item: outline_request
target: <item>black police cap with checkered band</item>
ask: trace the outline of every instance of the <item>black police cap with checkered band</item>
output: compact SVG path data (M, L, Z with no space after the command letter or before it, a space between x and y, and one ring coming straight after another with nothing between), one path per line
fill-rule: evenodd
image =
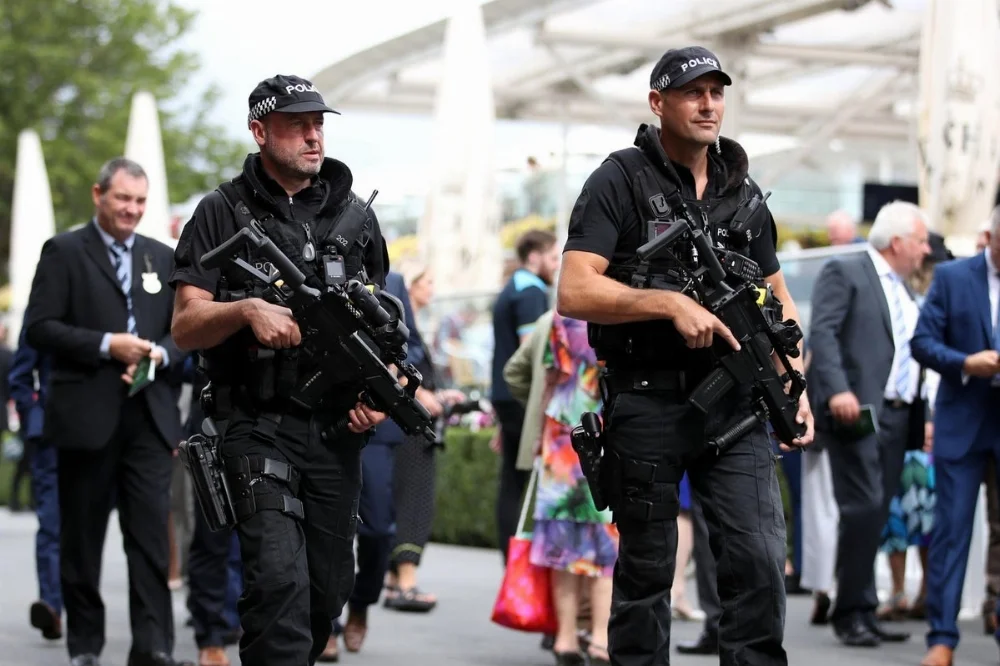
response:
M712 72L718 72L726 86L732 85L732 79L721 69L721 65L716 55L704 47L695 46L669 50L664 54L653 68L650 79L650 89L660 91L670 88L677 88L705 74Z
M270 112L296 113L317 111L339 114L339 112L327 106L322 97L313 84L307 80L296 76L277 75L259 83L249 97L248 127L253 120L259 119Z

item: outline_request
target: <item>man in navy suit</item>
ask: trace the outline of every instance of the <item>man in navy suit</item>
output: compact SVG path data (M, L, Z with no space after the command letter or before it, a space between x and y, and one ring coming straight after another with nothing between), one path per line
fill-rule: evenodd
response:
M31 605L30 619L32 626L40 630L45 639L55 640L62 637L62 597L60 583L60 519L57 470L57 453L53 443L42 438L45 403L50 365L49 357L41 355L25 341L25 330L23 326L8 378L11 397L14 401L19 418L26 451L31 451L31 467L32 491L39 525L36 535L36 570L39 588L39 599Z
M977 501L984 468L1000 460L1000 336L997 305L1000 294L1000 206L993 211L989 243L983 252L969 258L938 265L911 344L914 358L941 375L934 413L934 458L936 489L936 506L929 558L927 610L931 627L926 639L929 650L921 666L951 666L959 635L957 624Z

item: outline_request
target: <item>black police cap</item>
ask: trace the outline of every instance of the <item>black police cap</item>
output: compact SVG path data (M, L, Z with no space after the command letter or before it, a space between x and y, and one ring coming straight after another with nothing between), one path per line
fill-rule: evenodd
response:
M698 46L668 50L660 59L653 68L650 79L650 89L660 91L670 88L678 88L698 77L711 72L718 72L726 85L731 85L732 81L728 74L722 71L719 59L708 49Z
M249 96L248 127L252 121L274 112L290 113L318 111L339 114L339 112L327 106L319 92L310 81L296 76L277 75L260 82Z

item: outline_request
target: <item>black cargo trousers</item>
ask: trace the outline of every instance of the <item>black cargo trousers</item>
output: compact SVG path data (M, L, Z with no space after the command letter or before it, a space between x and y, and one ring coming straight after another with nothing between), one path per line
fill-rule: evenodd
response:
M295 484L286 484L265 475L254 481L255 496L274 494L294 495L302 502L303 519L278 510L261 510L237 525L244 573L244 592L237 605L244 634L240 641L240 658L242 666L311 666L326 646L334 619L339 617L353 587L355 574L354 547L361 487L361 452L366 436L349 433L330 441L321 438L322 422L305 414L282 414L276 428L237 409L228 420L223 437L222 456L226 462L235 457L258 455L289 464L299 473Z
M693 494L702 505L709 530L711 551L718 564L718 590L723 610L719 628L720 664L727 666L787 665L787 657L782 646L785 614L784 568L786 544L783 510L770 441L764 426L758 427L721 455L707 451L706 440L749 412L749 395L732 393L714 406L707 418L686 402L686 393L675 386L677 373L648 373L648 378L634 373L606 395L605 444L617 464L613 468L623 490L613 512L620 535L619 555L614 572L612 609L609 624L609 652L613 666L663 666L670 663L671 590L674 575L677 541L678 485L686 468Z

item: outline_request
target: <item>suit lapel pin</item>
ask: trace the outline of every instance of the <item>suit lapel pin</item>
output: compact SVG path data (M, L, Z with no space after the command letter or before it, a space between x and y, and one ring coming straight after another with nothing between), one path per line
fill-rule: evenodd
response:
M149 254L144 254L144 260L146 271L141 274L143 290L150 294L156 294L161 291L162 285L156 273L153 268L151 258Z

